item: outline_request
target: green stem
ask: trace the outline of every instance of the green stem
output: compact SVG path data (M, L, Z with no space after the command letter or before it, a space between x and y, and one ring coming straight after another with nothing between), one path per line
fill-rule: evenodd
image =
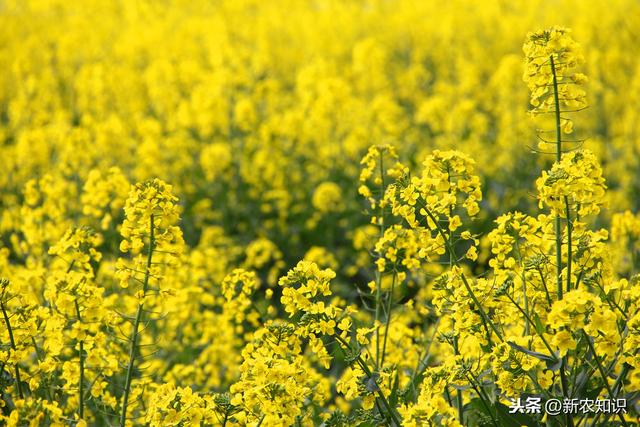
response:
M494 426L499 427L496 419L493 412L490 407L491 402L488 396L479 383L477 383L473 376L468 373L465 373L472 387L476 392L487 412L490 414L492 422Z
M84 383L84 368L83 341L79 341L79 367L80 371L79 382L79 415L80 419L84 419Z
M502 335L494 324L490 320L469 284L463 272L461 272L460 276L466 289L475 305L477 306L484 324L485 328L489 325L500 341L504 341ZM425 211L436 227L436 229L443 239L447 248L451 253L453 250L451 243L442 229L434 216L426 206L424 206ZM491 334L487 328L487 338L489 343L491 343ZM455 266L459 266L458 261L454 258L450 258Z
M458 413L458 417L461 424L464 425L464 408L463 403L462 394L461 390L457 390L456 397L456 402Z
M457 259L452 241L453 232L449 228L447 235L449 258L449 268L451 268ZM456 390L456 402L458 414L458 418L461 424L464 425L464 411L462 391L459 389ZM447 191L450 196L451 194L451 174L449 166L447 166L447 178L449 186ZM454 354L459 356L457 337L454 336L453 345L454 343ZM449 218L453 218L453 205L449 205ZM455 320L453 324L455 326Z
M559 95L557 78L554 59L552 54L550 57L550 62L553 80L554 100L555 109L556 139L556 161L560 162L562 153L562 142L561 125L560 110Z
M125 427L128 403L133 375L134 364L137 350L139 327L142 318L143 310L143 303L141 302L138 307L134 323L129 352L129 360L127 368L126 378L124 392L120 421L120 426ZM149 283L150 274L150 270L152 263L152 257L155 244L154 233L154 215L151 213L150 220L150 233L149 244L145 274L143 285L143 299L146 294Z
M507 293L506 295L507 297L516 307L524 316L527 321L533 323L529 316L521 306ZM554 352L550 346L545 338L543 333L538 333L538 334L543 342L550 353L550 357L554 357ZM536 331L537 332L537 328L534 328Z
M458 414L458 418L461 425L464 425L464 408L463 403L462 392L460 389L456 389L456 403ZM458 356L459 354L457 338L458 337L454 336L453 341L454 355Z
M387 341L389 329L391 321L391 312L393 299L393 295L397 276L398 275L394 273L391 286L390 292L388 297L387 312L385 330L383 341L382 353L381 358L381 367L384 363L386 351Z
M537 270L541 279L541 282L545 291L546 299L550 307L552 305L552 301L547 287L545 278L542 271L540 267L537 267Z
M560 110L558 86L554 59L552 54L550 60L553 82L555 110L556 134L556 161L560 163L562 152L562 140L561 127ZM561 219L559 215L556 215L555 222L556 250L556 262L557 290L558 300L561 300L563 296L562 281L562 258L561 254L562 238L562 232Z
M400 427L401 424L395 412L389 403L376 383L376 387L378 396L382 402L396 426ZM373 374L369 368L364 360L359 356L357 356L357 361L360 366L367 377L369 379L373 378ZM334 335L337 341L347 348L352 351L350 345L343 339L338 335Z
M562 237L562 233L561 220L558 215L555 219L556 248L556 267L557 295L559 301L563 298L562 268L562 259L561 255Z
M376 271L376 282L375 315L374 319L375 333L376 348L375 355L375 361L376 367L380 366L379 362L380 356L380 337L378 324L380 316L381 304L381 273L378 271Z
M553 55L550 55L550 63L553 80L554 99L555 111L556 137L556 161L560 163L562 155L562 138L559 95L557 77ZM556 254L556 268L557 290L558 301L562 299L563 295L562 268L563 270L562 259L562 228L560 215L556 215L555 220ZM563 359L560 369L561 382L564 398L568 397L568 387L565 369L567 362L566 355ZM571 414L566 414L567 426L573 427L573 419Z
M571 213L568 198L566 195L564 198L566 210L567 226L567 267L566 290L568 293L571 289L572 260L572 239L573 223L571 219Z
M522 280L524 308L525 313L526 311L525 320L525 334L530 336L530 325L531 325L529 313L529 306L527 293L526 280L524 270L523 269L520 275ZM517 251L519 265L522 267L523 263L522 260L522 256L518 242L517 235L515 239L516 253Z
M587 333L583 329L582 331L585 337L590 350L596 363L599 372L602 378L606 389L607 389L610 399L615 399L613 389L609 385L606 374L598 357L595 351L595 349L591 340ZM620 418L623 426L628 427L626 420L624 418L623 414L617 413Z
M460 423L464 425L464 412L462 391L458 388L456 391L456 401L458 416ZM453 232L449 228L447 235L448 248L449 256L449 268L451 268L456 261L456 256L452 241ZM451 195L451 173L448 165L447 167L447 178L449 186L448 187L448 194ZM454 354L459 355L457 338L454 334L454 341L453 339L454 349ZM453 218L453 205L449 205L449 218ZM453 324L455 326L455 320Z
M80 419L84 419L84 357L83 340L80 340L79 343L79 415ZM79 306L76 298L74 301L78 322L82 322Z
M14 337L9 318L6 311L4 304L0 301L0 306L9 335L10 343L12 349L15 353L17 352ZM18 392L20 399L24 399L23 393L21 387L21 383L20 372L18 364L16 359L15 368L15 382Z
M378 324L380 318L380 314L382 301L382 272L376 271L376 296L375 319L374 319L376 330L375 328L376 338L376 368L380 367L380 336ZM382 200L384 196L385 189L384 170L384 158L383 151L379 149L380 161L379 165L380 181L380 199L378 202L379 216L378 220L380 229L379 233L380 239L384 234L384 210L382 204Z
M567 356L563 356L560 368L561 385L564 398L569 398L568 387L568 383L565 370L565 366L567 366L568 362ZM567 426L572 427L574 426L572 414L567 413L566 418Z

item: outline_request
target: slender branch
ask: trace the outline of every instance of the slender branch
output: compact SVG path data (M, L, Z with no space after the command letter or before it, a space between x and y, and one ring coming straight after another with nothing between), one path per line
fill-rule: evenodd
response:
M553 92L555 108L556 140L556 161L560 163L562 154L562 137L558 83L553 55L550 55L550 64L553 80ZM558 300L562 300L563 294L562 271L562 228L560 215L556 215L555 220L556 254L556 272ZM568 397L568 385L565 371L565 367L568 363L566 355L562 360L560 368L561 384L564 397ZM572 427L574 426L572 414L566 413L567 426Z
M553 78L553 82L555 110L556 134L556 161L560 163L562 152L562 141L561 126L560 111L558 87L554 59L552 54L550 57L550 64ZM557 290L558 300L561 300L563 296L562 281L562 257L561 253L562 241L562 232L561 219L559 215L556 215L555 222L556 252L556 268Z
M388 412L390 416L393 420L396 426L400 427L401 423L398 417L379 387L378 388L376 383L377 394ZM369 380L373 378L373 374L362 357L358 355L356 360ZM334 335L335 339L345 347L352 351L351 346L346 341L336 334Z
M79 415L80 419L84 419L84 350L83 348L84 344L84 340L80 340L79 343L79 392ZM74 301L76 312L78 322L82 323L81 315L77 298Z
M380 367L380 336L378 324L380 316L382 288L382 273L376 270L375 278L376 280L375 316L374 323L375 321L376 347L376 353L375 357L376 363L376 367ZM382 199L384 196L385 189L384 170L384 156L382 150L379 150L380 160L380 165L379 169L380 177L380 200L378 201L379 215L378 221L380 226L380 238L382 238L384 234L384 209L382 205Z
M128 402L133 374L134 364L137 350L139 325L140 325L143 312L143 302L139 302L132 334L129 352L129 360L127 370L122 407L120 418L120 426L125 427ZM147 257L147 261L143 286L143 299L149 284L150 270L152 263L152 259L155 243L155 239L154 234L155 230L154 223L154 214L151 214L150 219L150 230L149 245Z
M490 407L491 402L488 395L486 393L482 388L482 387L474 378L470 373L465 372L465 376L466 375L472 387L476 392L482 403L485 408L490 415L492 422L494 426L499 427L496 419L493 412Z
M526 278L524 270L522 270L520 276L522 280L522 287L524 303L524 311L526 312L525 321L525 334L530 336L530 330L532 322L530 322L530 318L528 314L529 312L529 305L527 293ZM522 259L522 255L520 250L520 246L518 242L517 235L515 241L516 250L518 257L518 261L521 267L523 264Z
M388 297L387 312L385 330L383 341L382 353L381 358L380 365L383 366L386 352L387 341L389 329L391 321L391 312L393 299L393 295L396 281L397 277L397 273L394 273L391 286L390 292Z
M546 281L541 268L538 265L537 270L541 279L542 284L545 291L546 298L549 305L550 306L552 305L552 301L546 284Z
M456 391L456 403L458 414L458 418L461 424L464 425L464 410L462 394L462 390L458 389ZM453 339L454 355L456 356L460 355L458 347L458 340L457 342L458 337L454 335ZM454 323L455 326L455 320Z
M504 341L502 335L494 324L490 320L469 284L463 272L460 272L460 276L466 289L476 306L477 306L484 324L485 328L489 325L500 341ZM449 252L453 250L451 243L438 223L436 219L429 209L425 206L425 211L429 217L434 222L436 229L443 239L448 248ZM487 336L488 342L491 342L491 335L487 328ZM455 266L460 266L454 256L452 259Z
M587 334L583 329L582 331L585 337L590 350L596 363L599 372L603 380L605 387L607 390L611 399L615 399L613 389L609 385L607 378L607 376L597 355L594 347L589 336ZM628 425L623 415L618 412L618 416L619 416L623 425L623 426L627 427Z
M511 297L507 292L506 295L507 297L516 307L524 316L527 321L533 323L528 314L515 300L513 297ZM554 352L550 346L545 338L543 333L538 333L537 328L534 328L540 337L542 341L550 353L550 357L554 357Z
M572 239L573 223L571 218L571 214L568 196L564 196L565 205L566 209L567 227L567 267L566 290L568 293L571 289L571 283L572 261Z
M9 335L10 343L12 349L16 354L17 352L14 337L9 318L6 311L4 304L1 300L0 302L0 306ZM15 382L18 392L20 399L23 399L24 397L21 386L20 370L19 369L18 362L16 359L15 368Z

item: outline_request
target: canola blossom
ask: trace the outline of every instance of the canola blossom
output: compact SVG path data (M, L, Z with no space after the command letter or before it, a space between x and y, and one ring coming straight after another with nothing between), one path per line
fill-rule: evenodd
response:
M640 426L640 159L640 3L630 0L497 1L317 0L18 1L0 3L0 288L0 425L25 426L419 427L424 426ZM601 410L605 400L620 410ZM559 412L546 404L558 400Z

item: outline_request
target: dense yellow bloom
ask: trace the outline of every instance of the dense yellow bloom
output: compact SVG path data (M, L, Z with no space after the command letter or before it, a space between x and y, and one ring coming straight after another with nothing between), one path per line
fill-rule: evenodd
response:
M112 223L114 215L117 215L124 205L127 195L127 190L130 186L128 181L119 168L115 167L109 169L104 176L97 168L90 171L84 186L81 198L83 214L95 217L101 221L99 223L102 229L107 229Z
M343 209L342 204L342 192L340 187L336 184L332 182L322 182L315 190L312 196L312 206L323 213L327 213L339 211Z
M171 192L171 187L158 179L135 185L131 190L125 206L125 218L120 232L124 239L120 245L121 252L130 252L134 255L139 254L145 244L145 239L150 238L152 233L155 244L158 248L167 249L182 237L176 224L179 218L179 209L177 205L177 199Z
M571 212L575 212L581 217L597 214L605 203L604 197L606 186L602 171L595 155L587 149L563 154L560 162L554 164L549 171L543 171L542 176L536 181L540 209L547 206L554 216L566 217L568 208Z
M230 391L233 396L231 403L244 411L243 417L252 424L260 420L270 426L286 426L294 424L296 418L303 415L303 402L308 399L314 404L322 405L327 397L326 380L313 371L300 353L300 341L292 334L293 330L276 324L257 330L252 342L246 345L242 352L243 359L241 379L232 385Z
M329 269L320 270L316 264L306 261L300 261L295 267L279 280L279 285L283 287L281 302L285 310L290 317L300 314L308 314L305 330L311 333L331 334L335 325L335 318L339 309L331 304L325 304L323 297L331 296L330 282L335 276L335 272Z
M163 384L150 396L150 409L147 414L145 420L149 425L154 426L198 425L203 423L210 424L215 422L213 403L204 399L187 387L176 387L172 384Z
M552 27L552 28L529 33L523 48L526 60L524 79L531 92L531 104L537 112L555 111L554 98L553 94L554 76L558 85L558 96L562 106L573 110L586 106L585 91L579 86L585 83L587 79L584 74L575 72L575 67L584 63L584 58L579 45L571 38L569 29L562 27ZM571 133L568 123L564 129L566 133Z
M253 0L81 1L5 0L0 8L0 309L0 424L13 426L218 425L229 427L448 426L513 424L503 404L526 393L547 398L631 398L640 387L640 228L639 224L640 46L635 29L640 27L640 4L633 0L582 0L497 2L388 0ZM624 424L618 415L574 415L573 424ZM523 425L543 424L551 418L525 413L514 418ZM558 155L555 163L530 153L529 146ZM635 421L637 406L629 405L626 423ZM556 424L571 425L565 416L553 418Z
M123 288L128 287L130 278L136 278L140 280L141 276L148 270L150 283L157 284L161 278L160 264L149 265L149 253L156 251L166 262L173 263L182 246L182 233L177 224L179 217L179 208L177 204L177 198L170 192L172 187L157 179L132 186L125 207L125 218L120 230L123 239L119 247L122 252L130 252L133 257L133 264L129 267L122 258L117 265L120 284ZM146 246L147 254L141 253Z
M422 384L417 402L415 404L402 407L400 411L405 420L404 425L417 427L426 424L430 424L437 421L439 425L457 427L462 425L456 420L455 409L450 406L442 395L447 383L453 379L455 367L455 362L450 362L441 367L428 369L425 373L425 379Z
M226 276L222 282L222 294L225 299L224 309L235 316L236 323L242 323L247 316L247 312L253 303L251 300L253 294L260 285L255 273L246 271L242 269L236 269ZM249 313L249 319L253 324L258 323L256 318L257 312Z
M463 224L457 210L460 206L470 218L477 215L479 211L479 203L482 199L479 177L474 174L475 162L463 153L455 151L440 151L436 150L423 161L422 175L413 177L405 184L399 183L392 208L394 214L402 217L410 227L416 228L420 222L429 229L434 229L437 221L443 220L447 222L448 232L454 232ZM417 220L422 217L422 221Z
M200 164L204 172L206 178L210 181L214 181L227 171L227 169L231 166L233 159L231 148L226 142L215 142L203 148L200 157Z
M618 265L618 269L625 271L636 272L637 268L636 264L640 256L640 215L634 215L630 210L612 215L611 224L611 239L612 245L615 251L614 256Z

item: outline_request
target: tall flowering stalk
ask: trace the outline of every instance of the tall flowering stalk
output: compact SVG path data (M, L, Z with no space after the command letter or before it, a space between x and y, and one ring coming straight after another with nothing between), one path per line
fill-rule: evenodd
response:
M570 36L570 30L560 27L554 27L548 30L537 31L529 34L523 48L526 58L526 67L524 77L531 92L532 113L553 114L555 122L555 151L556 163L561 161L563 152L562 135L573 131L573 124L571 120L562 116L564 107L566 111L580 109L586 106L585 92L578 86L586 81L584 74L572 72L575 66L584 61L578 45ZM555 211L556 273L556 287L558 300L563 299L563 284L562 275L563 269L562 248L563 234L561 217L565 216L567 225L567 240L568 252L566 268L566 292L571 290L571 265L572 261L571 242L573 225L571 219L567 196L562 196L566 209L561 210L564 215ZM564 371L565 359L561 368L563 392L568 397L568 386ZM568 425L574 425L569 414L567 418Z
M151 291L158 291L162 276L162 264L175 262L176 251L182 241L182 234L177 224L179 217L179 208L171 186L158 179L134 185L125 204L125 218L121 230L123 240L120 245L121 251L131 253L133 262L127 263L121 258L118 262L118 275L121 287L128 288L132 280L142 285L135 294L138 304L129 341L129 348L124 389L120 414L120 425L124 427L127 419L127 412L138 351L140 326L144 321L144 308L145 300ZM158 254L162 257L162 262L153 261Z
M616 365L616 358L611 362L606 373L603 363L607 355L613 355L615 343L625 338L626 332L617 335L616 313L602 304L604 299L612 309L615 305L606 291L599 297L584 291L580 286L598 282L607 274L600 265L595 273L599 278L592 277L588 272L594 262L584 262L585 251L591 252L587 256L597 259L598 235L587 230L582 220L585 216L598 214L603 205L606 186L596 156L592 153L566 144L583 142L576 139L566 139L562 136L573 133L573 123L567 114L586 108L586 93L581 87L587 80L585 75L575 71L576 66L584 62L579 46L570 36L570 30L560 27L529 33L523 49L526 56L526 67L524 78L531 91L532 114L552 114L555 122L555 162L548 171L544 171L536 183L540 208L548 208L554 220L556 255L556 276L557 300L552 304L548 324L556 331L552 341L562 357L559 367L562 392L565 398L570 398L576 382L575 368L580 364L579 352L584 351L584 357L593 358L596 368L590 374L599 373L609 398L614 399L616 391L608 385L608 377ZM566 426L574 426L572 414L566 413ZM575 311L579 311L574 321L562 322ZM584 316L590 316L589 323L577 320ZM623 368L618 379L622 380L627 371ZM627 425L624 416L619 415L622 425ZM550 141L540 137L543 147ZM570 354L574 356L573 369L570 364ZM561 224L566 223L566 235ZM568 375L573 375L571 387ZM597 421L599 415L594 418L592 425ZM578 347L583 340L587 344ZM624 311L619 313L626 318Z
M398 155L394 147L390 145L377 145L371 147L361 161L360 184L359 193L366 198L372 211L371 224L376 225L378 229L377 241L375 246L376 268L373 281L369 284L373 297L374 322L372 330L374 331L374 365L372 370L368 368L364 361L360 360L358 364L365 376L375 383L384 367L387 350L387 346L394 305L394 293L396 289L406 278L406 273L390 265L388 257L395 263L397 250L395 243L397 227L387 224L387 215L391 205L388 190L394 188L392 183L407 173L407 168L398 161ZM398 426L399 422L395 413L380 390L377 402L380 413L386 412L388 418ZM349 351L349 344L342 339L341 346ZM386 258L385 254L391 255Z
M5 296L9 283L8 279L2 278L0 280L0 310L2 313L4 324L8 333L11 351L15 353L17 349L12 327L11 324L10 319L5 306ZM22 400L24 396L21 385L21 376L17 358L14 358L14 371L15 375L14 380L15 388L17 389L18 395ZM4 363L2 367L4 369Z
M585 75L575 71L576 66L584 62L580 47L570 36L570 30L562 27L554 27L550 29L529 33L523 48L526 57L524 79L531 92L532 114L552 114L555 121L555 162L560 162L564 151L563 142L563 134L573 134L573 121L565 114L586 108L586 93L581 87L587 80ZM562 271L562 223L561 216L557 214L555 218L557 286L558 299L562 299L563 294ZM567 293L571 288L571 266L572 262L571 245L571 237L573 226L567 196L561 197L565 205L563 215L566 219L569 249L568 253L566 288ZM549 142L542 137L542 147L546 147ZM581 142L576 139L567 142Z
M80 420L85 420L85 382L88 375L86 363L87 349L89 349L96 360L97 352L95 348L96 341L100 341L102 332L102 324L108 322L106 312L103 305L102 289L97 286L94 279L94 272L92 264L100 261L102 256L96 249L101 241L100 237L92 230L86 227L69 229L56 244L49 249L48 253L56 257L59 266L49 278L45 296L55 307L57 312L66 319L69 325L68 338L74 342L77 349L78 365L78 379L69 375L66 381L72 383L77 381L78 416ZM98 369L97 365L89 368ZM67 365L66 371L71 371Z

